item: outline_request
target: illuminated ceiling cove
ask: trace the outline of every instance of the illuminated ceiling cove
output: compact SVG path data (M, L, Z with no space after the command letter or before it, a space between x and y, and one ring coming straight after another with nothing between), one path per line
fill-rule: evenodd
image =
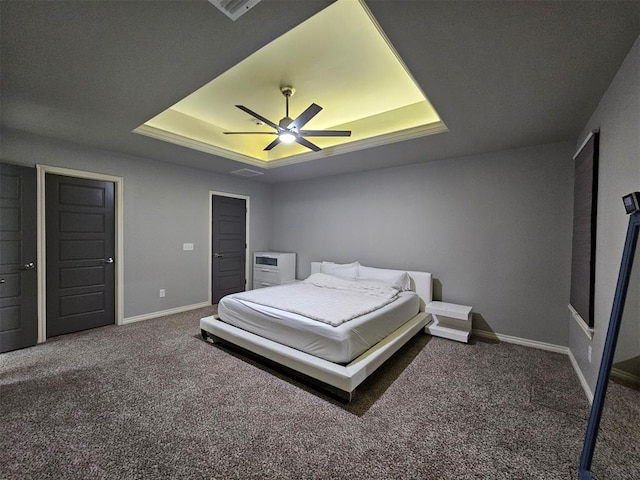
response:
M446 127L384 34L364 3L359 0L339 0L265 46L213 80L135 129L137 133L263 168L277 167L446 131ZM281 143L268 151L263 150L276 137L269 135L225 135L229 131L274 132L268 125L260 125L253 116L235 107L242 105L277 124L285 115L285 101L280 87L292 85L296 93L289 99L289 116L294 119L314 102L324 108L304 126L304 130L352 130L351 137L306 137L323 150L314 152L296 143L288 144Z

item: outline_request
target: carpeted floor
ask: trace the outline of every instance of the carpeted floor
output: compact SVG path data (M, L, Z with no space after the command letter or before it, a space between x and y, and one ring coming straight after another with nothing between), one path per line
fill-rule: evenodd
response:
M470 346L420 334L360 387L353 402L347 405L308 386L227 349L204 342L199 336L198 319L212 313L209 308L119 327L111 326L56 338L32 348L0 355L0 478L5 479L427 479L574 479L590 408L567 356L508 344L474 341Z
M635 385L627 385L610 382L604 406L591 470L595 479L606 480L640 480L640 392Z

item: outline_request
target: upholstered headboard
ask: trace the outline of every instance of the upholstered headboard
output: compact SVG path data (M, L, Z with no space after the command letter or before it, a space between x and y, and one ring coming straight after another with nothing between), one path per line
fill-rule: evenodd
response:
M427 272L407 271L411 279L411 289L417 293L422 300L420 310L424 312L425 304L432 301L432 274ZM311 262L311 274L320 272L322 262ZM403 272L404 270L385 269L394 272Z

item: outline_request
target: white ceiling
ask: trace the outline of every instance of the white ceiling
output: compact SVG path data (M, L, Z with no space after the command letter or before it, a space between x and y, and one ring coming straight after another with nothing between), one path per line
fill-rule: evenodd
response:
M550 1L438 1L367 0L368 7L418 83L447 125L449 132L268 170L256 181L279 182L413 163L564 140L575 141L640 31L640 1ZM245 164L134 134L132 130L330 4L328 0L283 1L263 0L234 22L206 1L55 1L4 0L0 2L0 102L3 128L227 174Z

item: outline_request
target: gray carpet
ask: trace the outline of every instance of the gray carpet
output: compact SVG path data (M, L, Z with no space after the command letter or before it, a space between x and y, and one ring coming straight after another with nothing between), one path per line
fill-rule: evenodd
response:
M347 405L301 382L227 349L204 342L199 337L198 319L212 313L208 308L120 327L110 326L56 338L32 348L0 355L0 478L7 479L263 479L560 479L575 478L589 406L567 356L508 344L476 341L468 345L420 334L359 388L354 401Z
M592 472L595 479L636 480L640 479L640 393L637 389L637 385L626 385L610 382L603 410L599 433L592 465Z

